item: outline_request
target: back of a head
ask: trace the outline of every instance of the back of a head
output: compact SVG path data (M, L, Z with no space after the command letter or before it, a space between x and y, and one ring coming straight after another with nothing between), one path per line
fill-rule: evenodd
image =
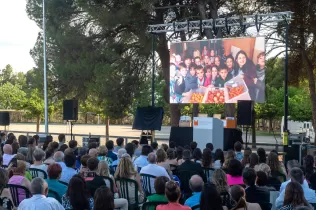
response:
M88 159L92 158L91 157L90 155L83 155L80 160L82 166L87 167L87 163Z
M225 160L223 150L219 149L216 149L215 152L214 157L214 161L219 160L222 162L220 163L224 163Z
M157 176L154 182L154 187L157 194L164 195L165 193L165 183L166 183L170 180L167 177L163 176L159 176L158 178Z
M293 159L294 160L291 160L287 161L287 165L286 163L287 167L287 168L289 172L292 168L296 167L299 168L300 166L299 162L298 161Z
M257 178L256 182L257 186L266 186L268 181L268 178L266 173L262 171L258 171L257 174Z
M174 149L170 148L168 148L166 154L167 152L167 158L170 160L172 160L176 158L176 153Z
M203 188L204 184L203 179L198 175L194 175L190 178L189 182L190 190L191 188L192 192L201 192Z
M259 161L259 158L257 154L256 153L252 153L249 158L249 162L250 166L249 167L253 168L256 166L254 165L258 165Z
M190 150L184 150L182 154L182 159L185 160L190 160L191 158L191 154Z
M191 152L192 151L194 151L197 147L197 142L194 141L190 143Z
M233 200L237 202L236 206L231 210L235 210L239 208L243 208L247 207L247 204L244 198L245 197L245 193L244 188L238 185L235 185L230 188L230 193L232 197Z
M10 144L6 144L3 146L3 150L4 154L12 154L12 146Z
M20 147L27 147L27 141L28 141L26 136L24 135L20 135L18 139Z
M121 147L121 145L122 147L124 143L124 139L121 137L120 137L116 139L116 144Z
M299 168L295 167L291 169L290 174L291 179L292 179L300 184L303 184L304 179L304 175L302 170Z
M60 165L56 163L51 164L49 165L47 170L49 179L57 179L61 173L62 171L62 169Z
M260 163L262 164L259 164L256 170L259 171L265 172L267 176L270 176L271 172L271 171L270 167L266 164L264 163Z
M98 150L94 148L92 149L90 149L88 154L92 157L97 157L98 155Z
M238 142L235 142L234 146L234 150L237 152L241 152L242 148L242 146L241 142L237 141Z
M45 155L45 153L42 149L36 148L33 153L33 158L34 156L35 161L42 161L44 159Z
M249 186L253 186L255 185L256 177L256 173L254 169L250 168L245 168L242 174L244 183Z
M169 202L177 202L181 195L181 192L179 187L177 183L178 182L172 181L168 181L165 186L165 194Z
M161 144L161 148L166 152L168 149L169 148L167 144Z
M157 160L156 158L157 163L159 163L163 162L167 159L167 155L164 149L160 148L162 149L158 149L156 152L156 154Z
M60 143L65 141L65 135L63 134L59 134L58 139Z
M127 153L126 149L122 148L118 150L117 154L118 158L121 158L122 155Z
M71 168L75 166L76 158L74 154L68 154L64 156L64 161L66 166Z
M106 146L109 151L112 151L114 147L114 142L111 140L110 140L106 142Z
M176 142L172 141L170 141L169 144L169 148L175 149L176 147Z
M133 157L136 147L137 146L133 143L128 143L125 145L125 149L128 154L132 157Z
M295 182L289 182L286 187L284 195L284 205L292 205L293 209L294 208L303 204L308 205L308 204L304 196L304 192L302 187L299 183Z
M93 171L97 170L99 161L97 158L93 157L92 156L89 160L88 158L87 164L87 168L88 166L89 170Z
M34 195L39 194L44 195L46 194L47 184L43 178L37 177L33 179L31 183L31 193Z
M148 156L148 155L151 151L151 147L148 145L143 145L142 148L141 155Z
M64 153L60 151L58 151L54 154L54 158L55 162L62 162L64 158Z
M152 153L149 153L147 158L149 163L151 164L155 164L156 162L156 155L153 151Z
M89 202L87 194L88 193L86 184L84 179L79 175L74 175L70 180L66 194L70 199L70 203L74 210L75 209L90 209Z
M93 140L93 141L88 143L88 147L89 151L91 149L96 149L98 147L98 143Z
M262 148L258 148L257 153L257 154L259 157L259 163L266 163L266 151Z
M228 174L229 174L234 177L237 177L242 176L243 167L240 161L236 160L237 159L233 159L229 162L228 169Z
M76 140L70 140L69 143L69 148L74 149L76 148L78 144Z
M215 185L213 184L206 184L203 189L200 200L200 210L219 209L223 209L222 204L222 200L218 191L217 190Z
M192 156L194 160L201 160L202 156L202 152L201 149L197 148L196 147L193 151Z
M214 148L214 147L212 143L207 143L206 146L206 148L209 148L212 152Z
M151 146L153 150L157 150L158 148L158 143L157 142L153 142L152 141Z
M92 210L114 210L115 206L114 205L114 196L110 189L109 188L105 186L101 186L95 191L94 198L94 209Z

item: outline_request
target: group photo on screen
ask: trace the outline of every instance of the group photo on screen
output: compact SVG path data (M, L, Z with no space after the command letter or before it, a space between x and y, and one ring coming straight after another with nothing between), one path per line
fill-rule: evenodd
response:
M252 100L259 103L265 101L265 37L252 37L246 38L220 39L188 42L171 43L170 47L170 103L237 103L238 100Z

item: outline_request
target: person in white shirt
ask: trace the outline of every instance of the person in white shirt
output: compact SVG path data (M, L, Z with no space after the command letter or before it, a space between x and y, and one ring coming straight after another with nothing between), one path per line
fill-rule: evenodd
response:
M42 149L36 148L33 153L34 163L30 166L30 170L32 168L43 170L46 174L47 176L47 165L43 164L43 160L45 156L45 152ZM40 173L39 172L39 176L43 178L44 178L44 175Z
M57 151L54 155L55 164L56 163L60 165L62 169L66 168L66 166L64 162L64 153L60 151Z
M12 146L9 144L5 144L3 148L3 165L9 166L8 165L11 160L15 155L12 155Z
M32 179L31 186L31 192L33 196L32 197L28 199L24 199L20 204L18 208L20 210L43 210L41 209L50 210L64 210L64 207L54 198L52 198L46 197L48 193L48 185L45 181L45 180L39 177Z
M156 177L163 176L167 177L170 180L169 174L167 173L166 169L161 166L156 165L156 160L157 158L155 153L153 152L149 154L147 159L148 159L149 164L146 166L142 167L141 172L140 170L140 175L145 174L151 175ZM155 193L154 184L155 179L154 178L150 178L151 194ZM143 184L145 183L143 179ZM143 188L145 187L147 186L143 186Z

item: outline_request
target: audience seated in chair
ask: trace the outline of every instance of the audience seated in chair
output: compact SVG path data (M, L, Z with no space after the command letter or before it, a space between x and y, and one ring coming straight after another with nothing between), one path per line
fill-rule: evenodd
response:
M143 202L144 198L144 192L143 192L139 174L138 174L133 165L131 158L128 154L124 154L121 158L120 162L115 173L115 179L120 179L122 178L135 180L137 182L138 188L138 200L139 202ZM129 204L134 204L135 202L134 191L135 193L135 187L131 185L128 186L129 198ZM121 188L120 187L119 181L116 181L117 188L119 189L119 194L122 195L122 192L120 192Z
M167 172L170 178L172 178L173 173L172 172L170 166L170 165L167 161L167 156L166 152L162 149L158 149L155 154L156 154L157 158L157 165L163 167Z
M268 187L272 187L276 190L279 191L280 189L281 184L280 180L276 177L272 177L271 175L271 171L269 166L268 165L264 163L260 163L256 169L257 172L262 171L260 172L264 172L267 176L267 180L266 184Z
M295 182L290 182L286 187L284 196L284 200L283 205L280 209L281 210L293 210L297 208L295 207L301 206L305 206L310 208L308 209L313 209L313 208L306 200L304 196L303 188L302 187L299 183Z
M174 181L168 181L165 186L165 194L168 200L168 204L162 205L158 205L156 208L156 210L191 210L191 208L187 206L184 206L179 203L179 201L181 197L181 191L178 185L179 184Z
M45 156L45 152L41 149L38 148L34 150L33 154L34 158L34 162L33 163L30 167L32 170L32 168L39 169L45 171L45 172L47 176L47 165L42 163L44 162L43 161ZM39 174L40 177L43 178L44 178L43 174Z
M8 172L4 169L0 169L0 190L1 188L0 195L0 206L4 207L4 208L9 210L13 210L14 206L10 191L9 190L7 187L8 181L9 180L8 176Z
M299 168L295 167L290 170L290 172L291 182L295 182L299 183L302 187L305 199L310 203L316 203L316 196L315 191L311 189L303 184L304 180L304 178L303 171ZM283 190L280 194L276 201L276 207L279 208L283 206L285 195L285 190Z
M117 160L113 161L111 165L111 167L115 168L115 170L118 165L122 156L122 155L127 153L126 149L122 148L120 148L117 153L118 153L117 156Z
M37 177L32 180L31 185L31 192L33 196L31 198L25 199L21 202L18 209L21 210L32 210L36 209L51 210L64 210L63 206L55 199L53 198L46 197L48 193L48 186L44 179Z
M236 204L236 206L231 210L242 210L246 209L253 210L261 210L261 208L259 204L257 203L250 203L246 201L246 196L247 196L245 192L244 188L238 185L234 185L236 186L232 186L230 190L232 198L235 200Z
M245 168L243 172L243 179L246 186L246 191L245 189L247 203L248 202L253 203L257 203L261 206L262 210L266 210L271 209L270 198L270 194L268 190L264 188L256 186L255 183L257 176L256 178L256 173L254 169L250 168Z
M12 154L12 146L9 144L5 144L3 147L3 161L2 165L4 165L8 166L10 161L11 161L11 160L15 155L16 154Z
M84 180L80 175L75 175L70 179L68 187L66 194L62 197L62 204L65 209L87 209L92 210L94 205L93 196L92 198L90 194L85 181Z
M75 175L78 173L75 169L76 165L76 158L74 154L67 154L66 156L65 154L64 160L66 167L64 168L63 169L61 174L60 181L67 183L69 183L70 179Z
M60 151L57 151L54 155L54 157L55 163L60 165L62 169L66 168L66 166L64 162L64 153Z
M25 178L26 165L24 161L17 160L17 165L10 165L9 168L10 173L11 173L14 175L9 179L8 184L12 184L21 186L26 187L30 192L31 190L31 184L29 180ZM24 191L22 190L18 190L18 194L19 200L20 202L26 198L26 195Z
M90 171L89 170L88 166L87 165L88 158L89 159L92 157L89 155L83 155L80 160L81 166L79 172L79 173L83 178L87 178L85 177L87 174L86 172Z
M228 185L230 186L235 185L243 185L244 183L242 175L243 168L241 162L235 159L233 159L229 161L229 164L227 170L228 171L227 176Z
M116 139L116 142L117 146L115 146L114 151L114 152L118 153L119 149L125 148L124 147L124 138L120 137Z
M189 183L190 188L192 191L192 196L187 199L184 204L185 205L191 207L195 206L200 204L201 195L204 184L203 180L202 179L199 175L193 175L190 180Z
M228 208L227 207L222 205L222 202L221 197L214 184L209 183L205 185L201 194L200 205L200 210L207 210L211 209L222 210L228 210Z
M290 175L292 169L293 168L299 168L300 166L300 165L297 160L289 160L287 163L287 167L289 175ZM291 176L288 178L290 179L286 181L281 184L280 191L281 192L286 189L287 184L291 182ZM304 185L303 190L305 186L306 189L307 188L309 188L309 186L305 178L303 184Z
M234 143L234 150L236 155L236 159L239 161L242 161L243 157L243 154L241 150L242 150L242 146L241 142L238 141Z
M170 166L172 165L177 166L178 164L176 156L176 151L172 148L168 148L166 152L167 153L167 157L166 164L167 162ZM174 170L174 168L171 168L171 170Z
M221 169L215 169L215 170L212 177L212 182L215 186L217 190L221 197L222 201L222 205L228 207L226 208L231 209L236 204L234 200L232 199L230 194L229 191L229 187L227 182L227 178L225 172Z
M60 198L65 194L67 190L67 186L63 184L58 181L61 175L62 169L60 165L56 163L52 164L51 163L48 167L48 179L44 180L47 182L48 186L49 189L55 191L60 197Z
M117 155L113 152L114 148L114 142L110 140L106 142L106 147L108 151L107 153L107 157L111 159L112 161L110 161L110 164L108 160L109 165L114 161L117 160Z
M284 178L287 174L284 165L279 161L278 156L276 153L272 152L270 152L268 156L268 160L267 163L269 166L271 170L271 175L274 176L276 176L273 174L280 174L284 175L284 177L280 176L278 176L278 177L281 182L285 182Z
M104 160L99 161L99 162L96 174L99 176L103 177L104 181L105 181L106 185L113 193L117 193L118 191L116 186L114 177L111 175L109 170L108 163ZM110 179L111 181L112 179L112 185L111 183Z
M156 194L151 195L147 197L147 201L152 202L168 202L168 201L165 195L165 184L170 180L166 177L164 176L160 176L155 179L154 186L156 193ZM150 206L148 210L155 210L155 208Z
M140 156L136 159L135 158L134 164L136 168L141 168L149 164L147 159L148 157L148 155L151 151L151 147L147 145L145 145L142 147L142 151Z
M154 154L153 152L148 155L148 160L149 164L146 166L142 167L140 174L142 177L142 174L156 176L154 177L160 176L164 176L170 179L169 175L166 170L166 169L161 166L157 165L156 162L157 157L155 153ZM150 178L150 182L148 186L148 182L146 187L150 187L151 185L151 189L143 189L148 192L155 193L154 184L154 178ZM143 184L145 181L147 180L143 180Z
M262 171L257 171L256 173L257 175L256 184L259 188L260 187L267 189L269 191L275 191L277 190L273 187L272 186L268 186L268 178L266 173Z
M221 168L223 165L225 161L224 154L224 152L220 149L216 149L214 155L214 168L217 169Z
M257 154L259 158L259 164L264 163L265 165L267 161L266 160L266 151L262 148L258 148L257 150Z

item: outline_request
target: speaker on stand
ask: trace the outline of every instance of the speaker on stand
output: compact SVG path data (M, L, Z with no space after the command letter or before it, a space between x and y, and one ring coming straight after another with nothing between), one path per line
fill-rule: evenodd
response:
M0 124L1 126L5 126L5 132L6 130L6 126L10 125L10 113L8 112L0 112Z
M238 100L237 105L237 125L246 126L246 146L247 148L248 140L248 131L249 127L253 125L254 117L254 102L249 100Z
M63 103L63 120L67 120L65 121L70 122L71 128L71 140L73 140L73 132L72 134L73 122L74 122L78 120L78 100L72 99L74 100L64 100Z

